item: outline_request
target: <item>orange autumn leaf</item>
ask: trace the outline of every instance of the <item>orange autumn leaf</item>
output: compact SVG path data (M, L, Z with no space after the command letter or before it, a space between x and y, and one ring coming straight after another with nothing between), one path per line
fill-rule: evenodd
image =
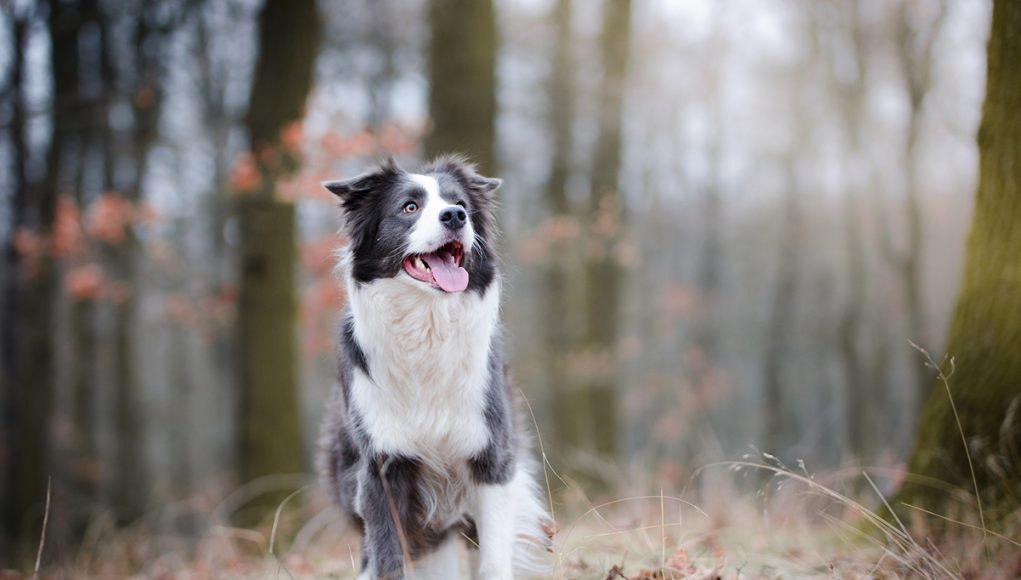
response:
M64 257L81 253L83 249L82 240L82 230L81 215L76 203L70 196L60 195L57 201L53 230L51 237L51 244L54 254L58 257Z
M300 151L304 136L303 127L301 121L293 121L285 126L280 133L280 140L283 147L290 152L296 152Z
M119 244L125 240L128 228L132 223L135 213L133 204L121 195L115 192L104 192L89 206L87 229L90 236L98 240L114 245Z
M101 267L95 263L87 263L70 270L64 278L64 289L69 298L75 301L94 300L101 296L105 280L105 276Z
M27 228L23 227L19 227L14 233L13 242L14 249L21 258L28 262L34 261L42 254L44 247L42 238L34 232Z
M248 192L256 189L262 184L262 176L252 156L249 152L245 152L238 155L235 159L230 171L229 183L232 190L240 192Z

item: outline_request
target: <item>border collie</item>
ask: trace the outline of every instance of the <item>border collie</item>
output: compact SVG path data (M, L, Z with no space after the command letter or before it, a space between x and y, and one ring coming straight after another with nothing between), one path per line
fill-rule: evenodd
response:
M458 578L460 542L466 538L472 577L510 579L514 572L536 571L534 565L549 547L548 516L536 484L537 465L531 457L505 369L499 318L500 277L494 252L494 193L502 180L480 176L462 157L446 156L433 161L419 173L404 172L391 158L372 172L344 181L323 183L340 201L348 244L340 254L348 301L339 326L339 383L325 413L318 460L319 471L330 496L362 533L361 578Z

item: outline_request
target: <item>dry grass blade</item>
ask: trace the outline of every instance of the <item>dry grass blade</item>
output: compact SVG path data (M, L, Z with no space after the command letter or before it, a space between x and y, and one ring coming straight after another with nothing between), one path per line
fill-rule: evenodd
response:
M555 525L556 521L552 492L549 480L547 469L554 470L549 463L544 447L540 431L533 410L527 397L521 389L517 389L520 395L526 404L536 432L536 436L543 462L543 472L547 493L548 506L551 518Z
M899 517L894 511L866 471L862 470L862 475L879 498L887 510L892 516L901 530L906 535L908 535L908 531Z
M942 515L908 503L900 502L904 506L938 518L948 522L979 531L1005 541L1017 547L1021 548L1021 543L1004 535L986 528L978 526Z
M949 379L955 372L954 357L949 358L950 368L950 375L944 373L941 365L937 365L933 359L927 351L910 340L911 345L923 355L927 361L927 365L936 371L939 380L944 386L956 423L969 468L974 490L981 529L986 530L983 508L975 471L967 440L949 384ZM982 539L985 540L985 534Z
M931 568L938 571L946 577L958 577L958 575L949 570L927 550L916 542L910 535L860 503L843 494L829 488L808 477L803 476L791 470L767 464L744 461L738 462L724 462L712 464L699 468L699 472L714 466L741 467L771 471L777 475L801 483L818 492L851 508L860 514L880 532L884 534L891 543L906 556L916 556L924 561Z
M276 508L269 541L268 554L276 560L278 564L278 576L280 569L283 569L292 580L295 580L293 575L289 569L279 557L274 553L275 540L282 511L284 507L290 500L311 487L312 486L303 486L285 497Z
M294 491L284 498L278 505L275 511L273 523L271 529L271 533L269 543L268 552L271 556L275 556L274 550L276 534L278 529L279 521L284 507L291 499L307 490L312 486L304 486Z
M35 560L33 574L33 580L37 580L41 564L41 560L44 548L49 516L50 508L51 490L52 478L48 476L44 514L40 536L40 539Z

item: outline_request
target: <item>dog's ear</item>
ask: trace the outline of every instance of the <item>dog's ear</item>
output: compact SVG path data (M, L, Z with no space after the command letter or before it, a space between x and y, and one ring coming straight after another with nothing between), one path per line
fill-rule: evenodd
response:
M477 174L472 174L469 180L470 185L477 191L488 194L496 191L502 184L502 179L485 177Z
M354 195L366 192L371 189L373 181L372 178L375 174L365 174L345 180L331 181L326 181L322 182L323 187L338 197L343 202Z
M464 187L481 194L489 194L497 190L502 184L502 179L486 177L476 173L476 166L465 155L457 153L448 153L436 158L426 166L426 172L433 172L446 173L457 179Z
M393 157L388 157L376 170L345 180L322 182L323 187L338 197L345 210L349 210L376 190L380 188L402 172Z

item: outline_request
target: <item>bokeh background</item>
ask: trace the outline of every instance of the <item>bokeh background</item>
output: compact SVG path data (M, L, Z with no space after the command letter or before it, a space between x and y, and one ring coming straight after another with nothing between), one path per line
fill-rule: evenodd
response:
M499 192L506 320L514 381L527 398L550 465L594 496L620 489L697 493L721 480L692 477L700 466L754 454L832 476L869 465L884 493L900 483L924 399L935 381L922 349L939 361L959 286L977 179L977 132L985 86L990 2L959 0L573 0L5 0L0 3L0 207L3 415L0 449L5 552L38 532L50 480L53 545L72 544L101 520L115 526L214 504L241 488L271 494L310 482L318 422L335 373L333 328L346 298L333 270L342 216L319 181L354 176L391 154L409 171L437 153L460 150L505 183ZM165 524L176 533L204 526L193 513L189 524Z

